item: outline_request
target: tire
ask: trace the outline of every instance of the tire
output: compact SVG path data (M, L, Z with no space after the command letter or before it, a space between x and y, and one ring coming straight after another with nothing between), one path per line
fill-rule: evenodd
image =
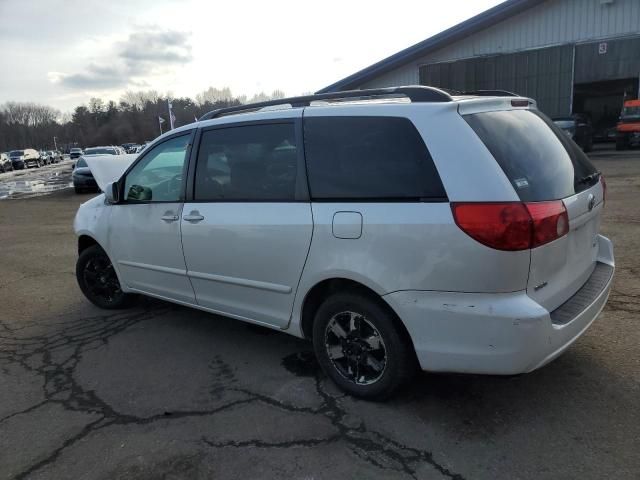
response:
M583 151L586 153L591 152L593 148L593 140L594 139L590 138L586 140L585 143Z
M618 138L616 141L616 150L621 151L621 150L625 150L627 147L627 143L625 138Z
M78 187L74 187L75 193L78 194L84 193L82 189Z
M322 369L342 390L354 396L371 400L381 400L389 397L415 374L417 367L416 357L409 336L397 326L395 316L385 304L380 300L359 292L345 292L335 294L327 298L317 310L313 325L313 343L315 354Z
M96 244L83 250L78 259L76 265L76 276L78 284L82 292L89 301L100 308L107 309L120 309L129 307L137 296L122 292L119 281L109 258L102 248Z

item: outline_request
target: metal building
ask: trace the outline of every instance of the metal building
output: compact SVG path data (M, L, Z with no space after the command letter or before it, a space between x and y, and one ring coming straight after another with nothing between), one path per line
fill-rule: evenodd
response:
M421 84L466 91L482 89L503 89L536 99L540 109L552 116L564 116L573 113L588 113L597 129L615 125L624 98L638 98L640 83L640 0L509 0L468 20L349 76L327 87L319 92L401 85Z

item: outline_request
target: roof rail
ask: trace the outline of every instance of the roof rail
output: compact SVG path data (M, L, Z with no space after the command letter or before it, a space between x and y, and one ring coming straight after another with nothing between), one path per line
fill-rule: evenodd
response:
M431 102L447 102L452 101L451 96L444 91L433 87L421 86L412 86L408 87L397 87L343 91L277 99L268 101L222 108L209 112L202 116L199 121L211 119L231 114L255 111L265 107L283 105L291 105L291 107L299 107L308 106L314 101L344 101L350 99L368 99L390 97L407 97L414 103Z
M467 91L459 92L459 95L480 96L487 96L508 97L520 97L521 95L511 92L504 90L477 90L475 91Z

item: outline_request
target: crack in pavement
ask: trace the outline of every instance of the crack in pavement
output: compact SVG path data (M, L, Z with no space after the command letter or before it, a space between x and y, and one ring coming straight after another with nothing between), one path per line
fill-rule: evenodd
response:
M344 395L335 396L324 390L322 383L326 377L318 370L311 374L315 381L315 391L322 401L320 406L315 408L293 405L270 396L235 386L231 367L218 356L214 361L221 374L210 394L214 395L222 390L241 394L244 398L232 400L215 408L199 410L167 412L147 417L132 415L119 412L98 396L95 390L85 388L76 381L73 374L84 354L108 344L111 339L137 323L171 312L173 307L158 308L154 307L133 312L94 316L53 324L60 329L48 334L15 337L18 330L0 321L0 363L17 365L43 379L44 400L0 419L0 425L9 419L28 414L48 404L58 404L68 411L98 415L98 419L88 423L76 434L65 439L61 445L16 475L15 479L22 479L56 462L63 452L93 433L115 425L144 425L159 421L171 421L188 417L210 416L245 404L260 403L288 412L324 415L338 432L323 438L310 438L287 442L271 442L255 439L232 442L217 442L213 439L202 438L202 443L211 448L264 448L313 447L342 441L346 443L353 454L376 468L397 471L417 479L416 468L425 462L447 478L460 480L464 478L435 461L433 453L406 446L381 433L367 429L362 421L356 428L344 422L348 412L339 404Z

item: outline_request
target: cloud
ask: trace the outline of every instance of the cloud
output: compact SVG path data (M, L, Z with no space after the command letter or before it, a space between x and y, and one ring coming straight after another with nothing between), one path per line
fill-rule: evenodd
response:
M49 72L48 77L51 82L72 89L92 90L97 89L106 89L119 88L125 86L129 83L129 73L115 66L101 66L92 63L88 65L85 71L72 74L68 74L60 72Z
M138 32L131 34L126 42L123 42L119 56L126 61L128 65L133 66L140 62L153 65L178 65L190 62L193 58L191 53L192 49L189 43L190 33L171 30L158 30L154 28L150 30Z
M192 48L189 42L190 33L174 30L162 30L155 27L147 27L129 35L128 40L115 42L110 48L108 54L98 62L94 58L83 71L73 73L55 72L48 72L49 82L71 89L94 90L105 90L122 88L128 86L139 87L148 86L149 82L145 79L171 70L192 61Z

